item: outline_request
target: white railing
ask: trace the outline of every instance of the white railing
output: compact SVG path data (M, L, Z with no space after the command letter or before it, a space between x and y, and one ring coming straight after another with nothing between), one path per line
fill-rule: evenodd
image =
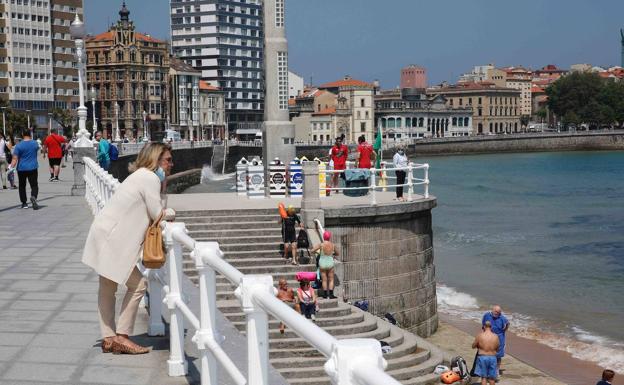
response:
M387 168L385 165L378 169L372 168L362 170L369 170L370 174L368 186L352 187L330 187L331 179L325 188L321 187L320 191L364 190L371 191L371 205L377 205L377 191L384 191L389 188L403 187L407 189L407 200L412 202L414 193L414 186L423 186L423 191L422 195L425 199L429 199L429 187L430 183L429 176L429 164L415 164L410 162L406 168ZM396 179L396 176L391 176L387 175L388 171L406 171L406 181L402 184L388 184L384 182L389 179ZM329 175L345 173L345 170L340 170L326 169L324 172ZM423 178L415 177L414 171L423 170Z
M323 368L335 385L401 385L384 371L388 364L383 358L379 342L374 339L350 339L338 340L292 309L277 298L272 275L245 275L223 259L223 255L217 242L197 242L188 235L184 223L163 223L163 230L167 252L167 262L162 269L143 269L148 280L149 302L149 323L148 334L152 336L165 334L163 315L169 314L170 326L170 355L167 363L169 376L184 376L189 372L184 350L184 319L196 330L192 339L201 355L200 363L201 385L218 385L218 368L224 369L237 385L269 385L269 314L282 322L328 359ZM248 367L246 377L221 347L217 336L216 325L217 302L216 297L216 273L225 277L228 281L237 286L235 293L246 316L246 330ZM86 199L95 214L107 203L120 183L90 159L85 158ZM183 248L188 249L199 275L200 312L198 317L187 305L186 296L182 290L182 270Z

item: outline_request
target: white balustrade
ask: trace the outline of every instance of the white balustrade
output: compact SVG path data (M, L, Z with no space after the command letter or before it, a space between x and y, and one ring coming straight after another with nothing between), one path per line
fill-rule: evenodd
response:
M223 259L223 254L217 242L197 242L188 235L184 223L166 222L162 224L167 251L167 262L162 269L141 269L148 280L149 304L149 324L148 332L149 336L164 335L165 331L163 316L168 312L170 321L170 355L167 363L169 376L184 376L189 372L184 350L184 319L196 330L192 340L201 355L199 371L202 385L218 385L218 369L223 369L237 385L269 385L269 313L279 320L329 359L323 368L335 385L399 385L400 383L384 372L387 364L382 355L379 341L372 339L350 339L338 340L308 320L278 299L271 275L245 275ZM216 272L238 287L235 293L246 316L246 332L248 359L247 376L243 375L234 362L221 347L216 329ZM85 158L86 199L94 214L98 213L111 198L119 185L118 181L105 171L93 160ZM182 264L183 248L191 250L190 256L198 272L200 303L199 317L188 307L182 288ZM317 222L322 235L322 226Z

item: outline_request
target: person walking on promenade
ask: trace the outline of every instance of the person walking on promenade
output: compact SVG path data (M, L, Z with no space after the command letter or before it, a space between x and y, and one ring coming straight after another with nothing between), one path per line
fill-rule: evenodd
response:
M11 153L4 136L1 132L0 134L0 180L2 183L2 188L7 190L7 171L10 160L7 158L10 157Z
M486 383L494 385L498 377L497 362L497 351L499 347L499 339L497 335L492 332L492 324L489 320L484 323L483 330L476 337L472 345L473 349L478 349L478 355L476 365L475 374L481 378L481 385L486 385Z
M312 319L313 321L316 319L315 315L318 304L318 301L315 290L311 288L309 281L304 279L300 283L300 288L297 289L298 302L300 306L300 312L308 319Z
M320 296L326 299L335 299L334 292L334 276L335 256L338 256L338 251L331 240L331 232L326 230L323 234L323 242L314 247L311 252L320 251L319 267L322 283L322 290L319 291Z
M5 142L6 148L5 154L8 165L10 166L13 156L12 154L15 147L14 139L11 135L7 138L5 138ZM16 189L18 188L15 182L15 172L10 172L9 173L7 169L7 178L11 189Z
M613 381L615 374L616 373L612 370L607 369L603 371L602 375L602 379L595 385L611 385Z
M361 135L358 139L357 157L356 160L355 167L358 168L368 169L372 168L372 165L376 158L376 154L373 149L372 145L367 142L365 135Z
M502 308L498 305L494 305L491 311L484 314L482 321L482 326L485 327L486 322L490 321L492 332L495 333L499 338L499 346L498 350L496 354L498 373L502 375L501 366L502 359L505 354L505 345L506 339L505 334L509 327L509 323L506 317L502 313Z
M279 217L282 222L282 229L284 241L284 258L289 260L288 254L290 250L292 257L292 265L298 265L297 247L297 243L296 224L298 224L300 228L303 228L302 222L298 216L294 207L289 206L287 210L288 217L284 218Z
M403 145L398 145L397 151L393 157L393 165L395 169L402 169L400 170L395 170L397 180L396 195L397 200L402 201L407 201L403 196L404 187L401 185L405 184L406 175L406 171L405 171L408 167L408 159L406 155L404 150Z
M296 300L295 294L293 289L288 286L286 279L282 278L278 282L278 287L277 298L298 312L301 312L299 305ZM279 325L279 330L282 335L285 331L285 325L281 321Z
M342 137L337 137L335 140L335 145L331 149L330 158L333 163L333 168L336 172L336 170L346 170L346 163L348 155L348 148L345 144L344 146ZM344 173L332 173L331 184L333 188L337 188L339 184L339 178L340 176L344 177ZM338 190L333 190L337 193L338 193Z
M15 168L18 174L19 188L19 195L22 209L28 209L26 190L26 180L29 184L31 189L31 195L30 200L34 210L38 210L39 206L37 200L39 187L38 186L38 162L37 158L39 147L38 143L31 138L29 129L23 129L22 134L23 140L14 147L11 164L9 168L11 173Z
M82 262L96 271L99 275L98 305L100 326L102 337L102 351L129 354L146 354L150 349L141 346L130 340L128 336L132 333L139 305L148 285L136 265L142 254L142 246L148 226L163 215L165 220L174 220L175 212L171 209L165 209L165 198L162 194L165 190L165 178L170 172L173 164L170 146L160 143L152 143L144 147L139 153L136 160L129 168L131 173L119 187L111 199L96 216L89 231L83 253ZM122 304L118 322L115 324L115 294L119 285L125 285L128 289Z
M61 162L63 158L63 145L66 141L64 137L57 134L57 128L52 128L49 135L47 136L43 143L43 149L44 159L47 154L49 160L50 172L50 182L59 182L59 177Z
M107 140L102 137L102 131L97 131L95 135L96 142L98 140L97 155L97 159L99 164L104 170L108 171L110 167L110 157L109 153L110 149L110 145Z

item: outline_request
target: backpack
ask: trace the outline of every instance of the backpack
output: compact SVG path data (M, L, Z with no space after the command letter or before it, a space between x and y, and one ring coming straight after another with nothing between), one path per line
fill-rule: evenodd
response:
M469 370L468 369L467 364L464 358L460 356L455 356L451 361L451 370L459 374L462 379L464 379L470 376Z
M109 157L111 161L115 161L118 160L119 154L117 147L113 144L110 144L109 149Z
M354 306L357 307L363 311L368 311L369 307L369 302L366 300L358 300L353 303Z
M384 315L384 319L390 323L394 325L397 325L397 321L396 320L391 313L387 313Z
M297 248L300 249L308 249L309 247L309 239L307 233L303 228L301 231L300 229L297 239Z

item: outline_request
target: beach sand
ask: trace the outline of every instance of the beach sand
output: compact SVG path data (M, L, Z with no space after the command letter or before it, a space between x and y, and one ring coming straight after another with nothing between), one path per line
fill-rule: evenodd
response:
M508 332L507 337L507 348L502 367L504 371L499 384L508 385L560 385L564 384L573 385L593 385L599 380L603 369L596 365L576 359L568 353L556 350L532 340L520 337ZM475 335L480 329L480 325L474 321L452 319L444 314L439 313L440 321L438 332L426 340L454 354L460 355L465 358L470 367L476 351L470 348ZM613 385L622 384L617 375ZM476 377L472 383L477 383Z

